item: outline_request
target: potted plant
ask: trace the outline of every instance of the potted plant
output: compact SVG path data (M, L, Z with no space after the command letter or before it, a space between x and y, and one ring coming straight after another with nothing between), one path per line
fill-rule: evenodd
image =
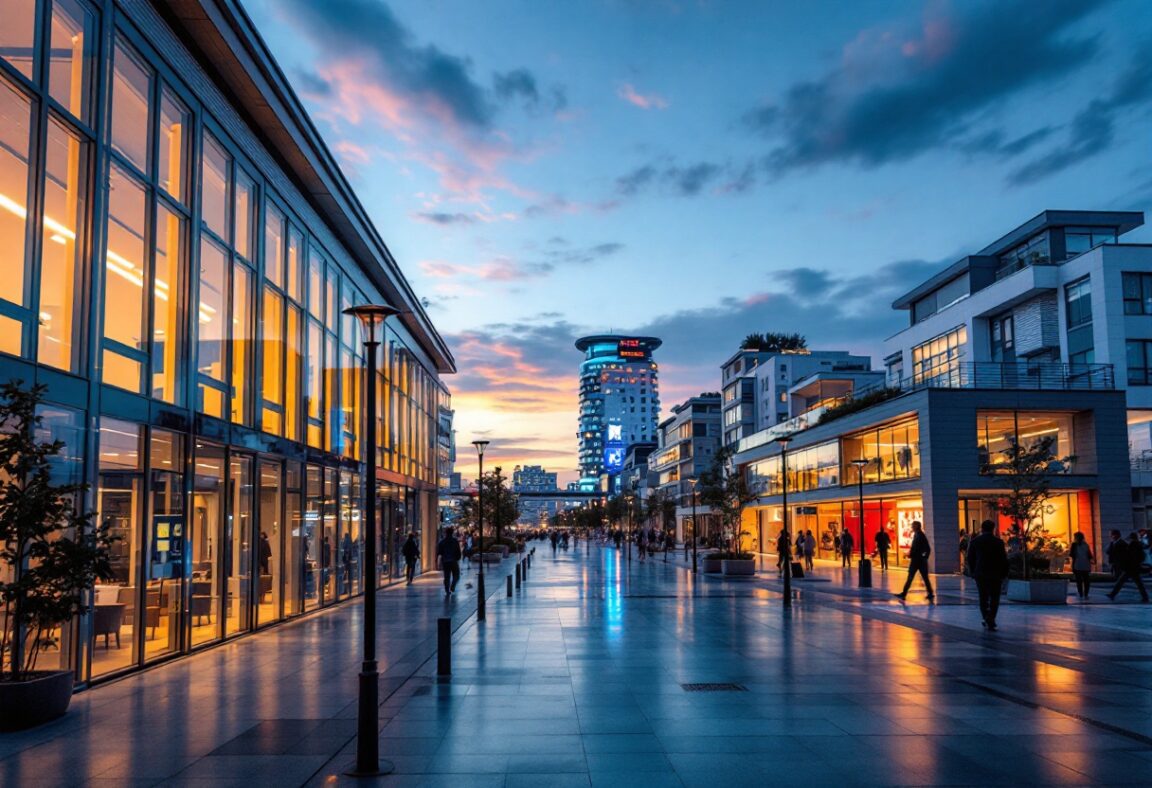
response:
M59 647L59 631L83 611L83 593L98 579L113 579L108 550L110 542L106 528L92 528L90 514L79 512L77 503L87 487L74 484L52 484L51 461L65 448L61 441L45 442L36 434L42 420L36 411L46 389L43 385L24 390L22 381L9 381L0 387L0 558L0 730L18 730L43 723L67 712L74 678L70 670L37 670L38 657L45 651Z
M720 553L710 555L706 561L704 572L708 570L709 561L719 564L717 570L728 576L747 576L755 574L755 561L752 554L743 550L743 538L750 534L742 528L743 508L758 499L758 494L747 482L746 478L730 466L735 447L723 447L714 454L710 468L700 475L700 498L719 518L726 549Z
M993 509L1012 521L1012 530L1009 536L1009 567L1008 598L1012 601L1042 604L1067 604L1068 580L1048 575L1046 571L1052 564L1051 555L1032 555L1034 548L1045 548L1041 520L1049 508L1051 474L1063 472L1075 458L1071 456L1059 457L1054 452L1055 438L1048 434L1026 445L1014 439L1001 452L1001 460L986 463L982 470L996 478L1005 492L989 501Z

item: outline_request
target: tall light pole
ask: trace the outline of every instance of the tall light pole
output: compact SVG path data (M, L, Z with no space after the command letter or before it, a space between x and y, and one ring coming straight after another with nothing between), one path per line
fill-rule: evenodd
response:
M860 550L860 561L858 573L858 584L860 588L872 588L871 573L871 562L866 559L864 519L864 497L863 488L864 478L863 474L866 467L871 461L863 457L851 460L856 467L858 475L859 505L859 528Z
M689 479L691 486L692 516L692 570L694 575L697 571L697 556L698 536L697 513L697 489L698 479L694 477Z
M356 775L390 774L394 768L392 762L380 762L378 724L379 702L379 679L376 655L377 531L376 501L377 447L376 417L377 409L377 352L380 345L377 330L383 335L385 320L401 311L391 306L382 304L351 307L343 312L360 320L365 332L366 418L365 433L366 473L364 511L365 515L365 552L363 658L358 687L358 709Z
M477 620L482 621L486 619L486 608L484 574L483 527L483 461L484 451L491 441L485 440L473 440L473 444L477 451L479 466L479 476L477 484L478 492L478 526L479 542L478 549L479 567L477 601Z
M791 594L791 537L789 527L789 513L787 501L788 478L787 467L787 450L792 438L785 436L776 439L781 448L782 496L784 543L781 549L784 554L783 559L784 594L783 607L790 608L792 603Z

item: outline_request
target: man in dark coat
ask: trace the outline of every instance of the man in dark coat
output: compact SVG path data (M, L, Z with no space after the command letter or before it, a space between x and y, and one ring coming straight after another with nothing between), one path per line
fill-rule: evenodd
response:
M877 533L875 539L875 548L880 561L881 570L886 572L888 565L888 553L891 543L891 539L882 527Z
M405 560L406 583L410 585L413 581L416 565L420 557L420 549L414 532L410 532L406 540L401 549L401 553Z
M931 553L931 548L927 538L923 531L922 523L918 521L913 521L911 526L913 531L913 536L909 552L909 566L907 579L903 591L895 595L902 600L905 600L914 578L917 573L921 575L927 591L927 599L934 602L934 591L928 573L928 559Z
M984 626L993 632L997 629L996 620L1000 599L1003 580L1008 575L1008 561L1005 543L994 534L995 524L990 520L984 520L981 525L981 533L970 540L966 557L966 566L970 575L974 578L978 591L980 608Z
M460 570L459 563L461 556L461 551L459 543L455 536L452 527L447 527L444 532L444 536L437 545L437 553L443 573L443 581L446 596L454 593L460 577Z
M1119 568L1121 573L1111 592L1107 593L1108 599L1115 600L1116 596L1129 579L1133 580L1139 592L1144 603L1148 603L1150 599L1141 577L1144 554L1143 549L1136 532L1132 532L1127 543L1119 542L1122 547L1116 547L1109 552L1110 562L1114 562Z

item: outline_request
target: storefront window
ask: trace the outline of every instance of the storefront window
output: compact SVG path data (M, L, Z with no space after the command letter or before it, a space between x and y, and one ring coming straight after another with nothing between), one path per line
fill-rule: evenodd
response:
M146 543L146 582L145 615L146 622L145 657L149 659L174 653L180 649L180 631L187 545L183 478L183 436L154 428L150 442L150 490L151 504Z
M116 41L113 61L112 112L112 147L143 173L149 173L149 132L151 128L151 101L153 74L121 40Z
M89 112L92 44L95 19L91 11L84 5L76 0L53 0L50 36L49 65L49 91L51 96L76 118L87 121ZM7 15L1 15L7 25Z
M191 643L196 646L219 639L221 635L221 608L226 586L222 572L224 544L223 532L225 511L225 458L223 446L198 442L195 456L190 531L192 578L190 599Z
M92 658L92 675L99 676L135 665L139 661L137 625L148 618L141 615L139 582L142 576L140 561L140 521L143 505L142 429L138 424L103 418L100 425L99 446L98 521L109 528L109 533L115 540L112 545L110 562L113 578L95 587L94 629L95 643Z
M322 604L328 604L337 599L337 583L339 576L339 507L338 472L334 469L324 469L324 492L321 501L322 531L320 550L322 589Z
M16 306L24 305L25 269L26 219L28 200L28 149L30 137L30 105L27 99L0 80L0 246L4 251L4 275L0 277L0 298ZM18 333L15 342L0 343L0 350L16 354L21 353ZM13 0L0 0L0 7L6 10ZM0 31L0 43L6 33Z
M265 462L260 463L259 480L259 531L256 543L256 557L258 573L257 604L257 626L262 626L282 618L282 579L281 564L284 534L281 500L281 468L279 462Z
M906 421L874 428L867 431L846 436L841 439L844 460L842 469L843 477L849 485L858 483L860 471L853 461L859 459L869 460L863 471L864 482L869 483L917 478L920 474L920 453L918 420L912 419Z
M229 463L228 512L225 523L225 541L228 551L225 560L226 584L227 591L225 621L225 635L231 635L251 630L251 603L253 544L254 537L252 458L233 454Z
M1016 442L1031 446L1043 438L1053 438L1052 451L1057 458L1073 455L1072 436L1072 414L1064 413L1021 411L978 411L977 416L977 441L979 466L984 473L986 468L997 473L996 466L1006 461L1005 451ZM1052 468L1052 472L1067 472L1067 467Z
M303 612L303 605L306 594L305 586L306 578L306 563L304 549L304 512L301 505L302 486L303 482L300 464L289 461L285 475L285 507L283 520L285 524L283 569L284 573L284 616L293 616Z
M321 604L322 587L326 579L326 562L321 548L323 532L322 514L323 488L323 479L322 470L318 467L309 465L306 470L305 509L301 526L302 530L301 537L304 562L303 582L304 588L304 610L313 610Z
M83 226L87 145L55 118L49 118L44 183L44 218L40 288L38 358L40 362L65 370L74 370L76 363L74 348L74 315L76 311L80 246L77 242L78 229Z

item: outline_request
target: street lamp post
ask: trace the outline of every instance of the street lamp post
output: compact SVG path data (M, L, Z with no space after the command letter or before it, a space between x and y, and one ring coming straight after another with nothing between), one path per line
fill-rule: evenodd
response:
M782 496L784 543L782 548L783 556L784 599L782 605L786 608L790 608L792 604L791 593L791 537L789 527L789 513L787 501L788 478L787 471L787 450L792 438L786 436L776 439L781 448Z
M872 588L871 573L871 562L866 558L865 543L864 514L864 495L863 491L864 471L870 460L862 457L851 460L858 472L860 560L858 575L858 584L860 588Z
M486 617L486 607L484 573L483 528L483 461L484 451L490 442L486 440L473 440L473 444L477 451L479 467L479 476L477 485L478 491L478 556L479 560L477 594L477 621L483 621Z
M387 774L394 770L390 761L381 762L379 756L378 714L379 710L379 676L376 655L377 527L376 475L377 471L377 352L380 345L377 328L382 336L386 319L400 312L391 305L359 305L345 310L344 314L357 317L365 331L366 418L365 431L366 474L364 510L365 514L365 552L363 658L358 687L358 715L355 775Z
M694 574L697 572L697 556L698 536L697 513L697 490L698 478L690 478L691 485L692 507L692 570Z

